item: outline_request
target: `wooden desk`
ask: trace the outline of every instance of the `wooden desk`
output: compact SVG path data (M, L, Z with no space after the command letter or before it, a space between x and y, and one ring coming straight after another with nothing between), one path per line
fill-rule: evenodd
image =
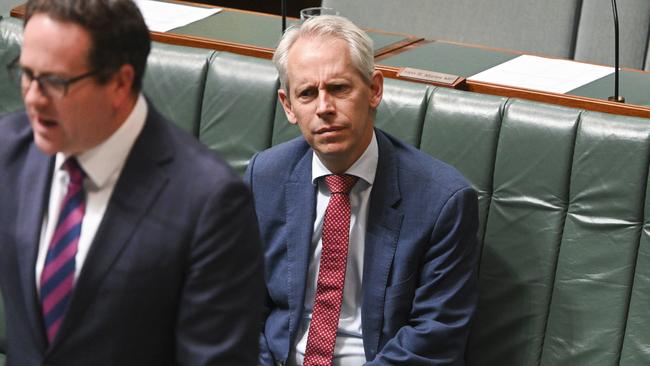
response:
M620 95L625 96L627 103L610 102L606 98L613 94L613 74L587 84L564 94L553 93L469 80L460 85L458 89L488 94L525 99L607 113L650 118L650 73L638 70L622 69L620 73ZM466 45L457 43L425 40L382 55L376 58L377 66L388 77L397 77L397 72L402 66L458 75L466 78L521 55L522 53L473 45Z

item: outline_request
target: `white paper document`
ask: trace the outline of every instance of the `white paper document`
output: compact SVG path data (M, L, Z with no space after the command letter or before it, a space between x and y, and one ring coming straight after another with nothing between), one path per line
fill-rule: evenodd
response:
M150 31L165 32L191 23L202 19L221 11L221 8L208 8L156 1L148 0L135 0L136 5L138 6Z
M523 88L556 93L565 93L610 74L614 72L614 68L610 67L587 64L568 60L554 59L527 55L523 55L513 59L472 76L468 80L485 82Z

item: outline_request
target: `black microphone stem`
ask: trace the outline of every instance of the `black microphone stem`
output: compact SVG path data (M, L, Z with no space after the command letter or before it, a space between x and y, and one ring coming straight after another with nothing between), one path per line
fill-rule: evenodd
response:
M614 22L615 40L615 75L614 96L607 98L611 101L619 102L624 103L626 98L619 96L619 70L620 66L619 59L619 25L617 7L616 0L612 0L612 5Z

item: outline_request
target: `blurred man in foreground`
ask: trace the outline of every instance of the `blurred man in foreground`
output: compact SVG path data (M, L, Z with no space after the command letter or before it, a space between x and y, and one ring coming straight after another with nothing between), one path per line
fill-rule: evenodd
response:
M0 119L0 282L7 320L7 361L9 366L52 365L249 365L257 363L258 329L263 298L263 282L257 225L248 189L223 161L161 116L140 92L150 45L149 33L138 9L131 0L29 0L26 9L23 47L20 56L9 68L22 89L26 110Z

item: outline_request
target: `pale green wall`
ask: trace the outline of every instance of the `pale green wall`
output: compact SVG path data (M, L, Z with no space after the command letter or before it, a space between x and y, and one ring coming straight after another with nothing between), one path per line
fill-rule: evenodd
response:
M16 6L24 2L23 0L0 0L0 15L7 16L8 16L11 9Z

